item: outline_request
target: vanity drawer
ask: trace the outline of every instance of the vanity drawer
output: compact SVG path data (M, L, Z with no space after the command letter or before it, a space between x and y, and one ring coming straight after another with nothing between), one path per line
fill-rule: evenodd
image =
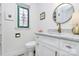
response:
M77 42L66 40L61 40L60 43L60 49L61 49L71 54L75 55L79 55L79 42Z

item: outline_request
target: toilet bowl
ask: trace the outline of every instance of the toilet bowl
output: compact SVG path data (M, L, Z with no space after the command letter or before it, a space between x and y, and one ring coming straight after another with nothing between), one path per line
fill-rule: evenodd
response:
M25 44L26 48L26 53L25 54L29 56L31 56L35 55L35 48L36 42L35 41L31 41Z

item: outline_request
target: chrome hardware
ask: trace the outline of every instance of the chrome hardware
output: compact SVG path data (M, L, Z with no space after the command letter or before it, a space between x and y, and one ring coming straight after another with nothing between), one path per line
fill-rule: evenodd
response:
M67 48L72 49L72 47L70 46L66 46Z
M55 51L55 56L57 56L57 51Z

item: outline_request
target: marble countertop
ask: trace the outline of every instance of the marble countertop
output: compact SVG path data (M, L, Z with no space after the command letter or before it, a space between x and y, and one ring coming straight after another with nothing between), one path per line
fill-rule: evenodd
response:
M79 42L79 35L70 34L66 33L51 33L41 32L37 32L34 34L39 35L45 36L52 37L60 39L69 40Z

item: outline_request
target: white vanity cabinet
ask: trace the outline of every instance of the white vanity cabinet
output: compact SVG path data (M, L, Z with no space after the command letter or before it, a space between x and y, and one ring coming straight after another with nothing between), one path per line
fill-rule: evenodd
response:
M37 46L37 56L54 56L55 54L55 49L52 49L43 43L39 43Z
M70 38L62 36L64 37L62 39L61 35L57 36L59 35L55 36L53 33L53 35L45 34L36 34L36 43L37 41L36 50L36 55L39 56L79 56L79 41L76 41L79 39L74 38ZM74 41L74 39L75 39L75 40Z
M49 37L43 36L38 35L37 37L36 35L36 43L37 41L36 50L36 55L39 56L58 56L59 54L59 52L57 48L55 47L59 47L58 44L59 46L59 41L57 39Z

